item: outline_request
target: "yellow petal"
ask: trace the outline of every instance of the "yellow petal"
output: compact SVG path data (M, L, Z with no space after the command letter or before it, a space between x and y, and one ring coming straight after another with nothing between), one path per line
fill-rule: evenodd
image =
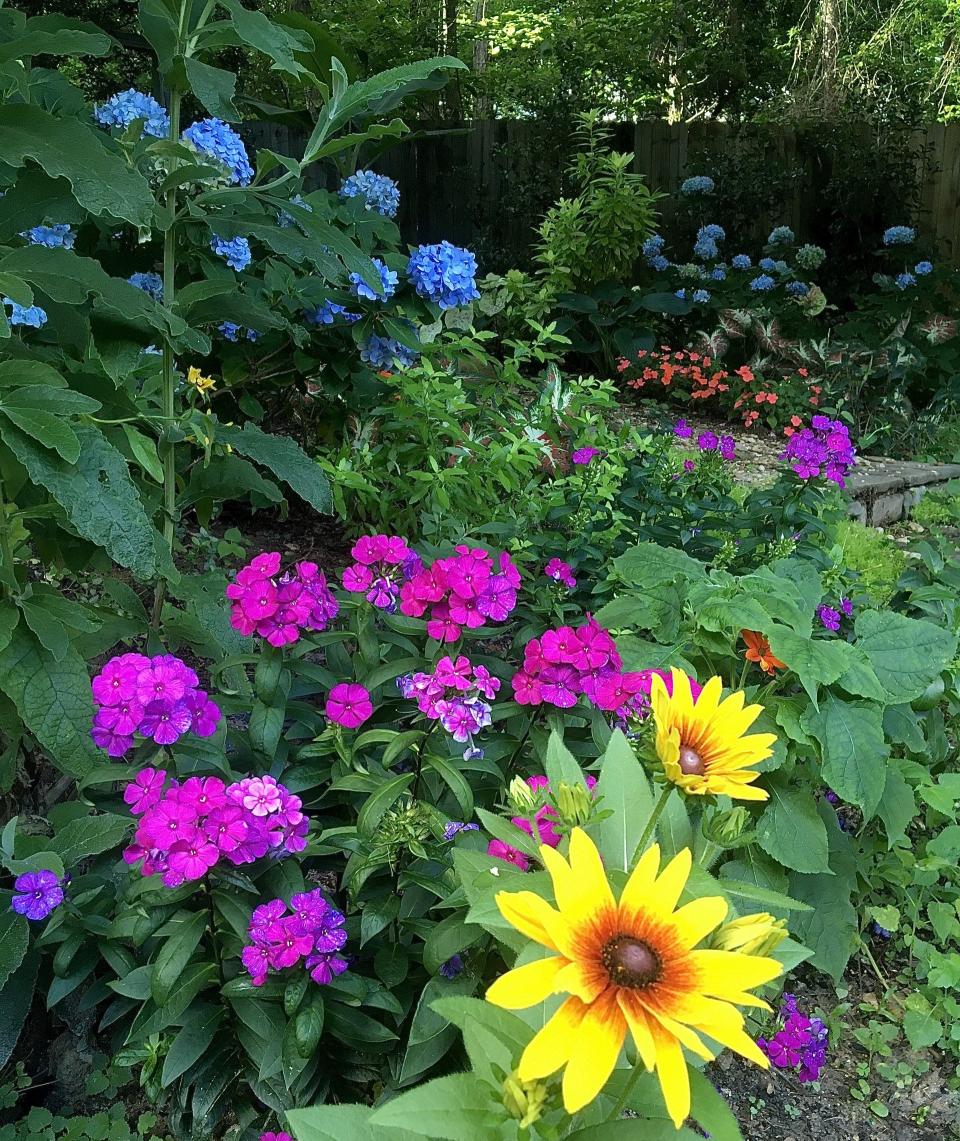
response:
M715 1055L702 1041L696 1032L691 1028L679 1022L660 1012L651 1011L651 1016L658 1021L666 1032L678 1040L681 1044L706 1061L711 1061L715 1060Z
M676 911L673 916L680 939L686 947L692 948L724 920L728 912L728 905L725 899L718 897L705 897L691 901Z
M704 1024L698 1028L722 1045L731 1049L763 1068L769 1068L769 1060L758 1047L755 1041L742 1030L728 1025Z
M660 846L655 842L641 857L631 874L620 897L620 914L630 914L642 908L652 889L658 872L660 860Z
M550 957L532 962L508 972L493 982L486 992L486 999L496 1005L509 1009L523 1009L541 1002L553 992L558 973L568 961L559 957Z
M772 980L782 974L782 967L779 962L771 958L717 950L695 950L690 953L692 962L700 975L698 988L702 993L727 998L727 991L740 991L756 987Z
M559 993L564 992L575 995L588 1004L594 1001L609 985L609 977L604 968L585 961L568 962L558 973L554 985L554 991Z
M526 1046L518 1066L518 1076L521 1081L530 1081L546 1077L562 1067L568 1060L585 1013L589 1010L588 1006L572 995L563 1003L552 1017Z
M689 1115L691 1098L688 1071L681 1047L675 1038L666 1031L657 1020L652 1018L648 1020L656 1051L656 1070L668 1113L678 1130Z
M562 1090L564 1105L568 1113L575 1113L596 1098L615 1068L626 1033L626 1024L616 1000L616 993L612 989L608 994L591 1005L577 1032L563 1078Z
M602 860L595 843L582 828L574 828L570 836L569 853L571 879L576 888L579 914L597 912L606 907L614 907L614 901Z
M553 951L560 951L551 932L562 927L562 916L541 897L530 891L498 892L495 898L498 908L505 919L522 934Z
M686 884L692 865L692 854L689 848L684 848L675 856L657 878L649 897L648 907L655 908L665 914L672 913Z
M619 990L618 1002L628 1026L639 1055L647 1071L651 1071L654 1067L656 1059L656 1050L653 1037L649 1025L647 1013L633 993L625 990Z
M684 681L683 688L686 692L686 696L691 715L701 724L705 724L709 722L715 717L720 706L723 684L722 679L718 676L714 676L708 679L695 703L693 702L688 678L684 674ZM673 692L677 692L675 679Z
M753 801L766 801L769 797L769 792L762 788L749 785L734 785L715 790L718 795L726 795L734 799L743 799Z
M574 882L570 866L561 854L547 845L543 845L540 849L541 858L551 878L554 891L554 896L561 914L574 903L578 895L577 888Z

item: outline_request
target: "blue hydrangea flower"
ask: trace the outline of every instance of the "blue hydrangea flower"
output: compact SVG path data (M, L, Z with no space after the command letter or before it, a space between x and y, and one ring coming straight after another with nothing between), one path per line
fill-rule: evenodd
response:
M764 257L758 263L759 268L767 272L774 272L777 268L777 263L774 258Z
M381 286L379 291L373 290L358 272L350 273L349 278L352 293L359 298L374 301L385 301L395 294L398 283L398 273L389 269L382 260L373 257L372 261L380 276Z
M682 300L686 300L686 289L682 288L675 291L675 296Z
M46 312L39 306L24 307L7 297L2 297L3 306L8 306L12 309L8 317L9 323L14 326L25 326L39 329L47 323L48 318Z
M741 270L751 268L752 264L751 258L747 255L742 253L733 256L731 260L731 264L734 269Z
M916 284L916 278L912 273L906 272L898 274L895 279L895 283L899 289L904 290Z
M277 214L277 223L280 228L291 228L295 226L300 227L296 220L291 214L281 209ZM298 194L291 198L291 202L307 212L313 213L313 207L308 203Z
M398 366L405 369L416 363L420 354L410 349L393 338L384 337L372 332L361 348L360 355L362 360L377 369L391 370Z
M649 260L649 266L659 273L669 268L671 263L667 257L661 254L653 256Z
M658 234L655 234L646 239L642 246L643 255L649 259L661 254L666 244L664 237Z
M761 274L754 278L749 285L750 289L756 292L765 292L771 290L775 287L775 280L767 274Z
M306 310L304 316L308 323L316 325L331 325L335 323L337 316L352 324L361 318L361 314L350 312L344 306L326 299L322 304L311 310Z
M899 225L890 227L883 233L883 244L886 246L911 244L915 240L916 232L913 227Z
M229 170L231 184L247 185L251 180L254 173L243 142L239 135L225 122L216 118L207 118L196 122L182 132L182 138L203 155L215 159Z
M365 201L367 210L374 210L385 217L394 218L399 210L400 193L396 182L387 176L381 175L369 170L362 170L353 174L342 183L339 193L341 198L362 197Z
M238 342L243 331L243 327L235 323L228 321L224 321L218 326L218 330L225 339L232 342ZM250 342L255 342L259 337L259 332L251 328L247 328L245 334L245 339Z
M692 300L697 303L705 303L710 301L711 296L710 292L704 289L698 289L693 292L692 296Z
M136 272L127 279L128 283L144 291L156 302L163 303L163 280L156 272Z
M32 244L52 248L73 249L76 236L68 223L60 223L51 225L38 225L19 235Z
M917 263L914 268L914 273L919 276L925 276L931 274L934 268L933 264L929 260L924 260Z
M710 273L710 279L717 281L722 281L726 280L727 274L725 266L715 266Z
M810 288L808 284L801 281L791 281L786 286L786 291L790 296L802 297L808 294Z
M697 194L709 194L713 192L715 188L715 181L709 176L702 175L700 176L693 176L684 180L680 187L680 193L687 196Z
M699 237L693 248L694 254L703 260L710 260L717 257L719 253L716 243L711 239L704 237Z
M700 228L697 235L698 239L705 238L715 241L723 241L726 237L725 230L720 226L716 224L708 224Z
M407 267L407 273L419 296L438 304L441 309L450 309L465 305L479 298L475 277L477 270L476 258L471 251L453 245L446 240L438 244L418 246L412 251Z
M774 228L769 235L767 240L769 245L788 244L792 244L795 240L795 235L793 230L789 226L783 225Z
M246 238L238 237L227 240L215 234L211 238L210 247L213 252L224 259L230 267L237 271L241 271L249 265L252 258L249 242Z
M805 244L796 252L796 262L803 268L811 270L817 269L826 260L826 254L822 247L811 244Z
M99 125L106 127L116 127L126 129L136 120L144 120L141 138L147 135L159 138L168 137L170 128L170 121L166 110L151 96L131 88L125 91L116 93L103 103L94 108L93 117Z

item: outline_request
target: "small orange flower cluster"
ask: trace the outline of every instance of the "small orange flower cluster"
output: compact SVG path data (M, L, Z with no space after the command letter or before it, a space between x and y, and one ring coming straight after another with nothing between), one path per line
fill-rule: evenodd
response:
M677 380L689 382L689 395L691 399L706 399L729 390L729 384L725 383L731 375L724 369L714 367L712 357L693 351L671 350L669 346L662 345L659 350L639 350L636 358L641 366L640 375L627 382L628 388L641 389L657 381L662 387L669 387ZM624 358L619 363L618 368L621 373L630 368L631 362Z

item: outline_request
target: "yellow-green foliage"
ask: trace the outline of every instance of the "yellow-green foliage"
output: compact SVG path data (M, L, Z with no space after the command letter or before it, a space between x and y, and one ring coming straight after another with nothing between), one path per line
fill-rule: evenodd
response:
M929 493L916 505L912 512L913 519L924 526L931 527L951 524L955 525L960 517L960 496Z
M863 587L877 605L885 605L891 597L907 561L902 550L885 535L875 529L851 520L845 520L838 525L837 541L842 547L842 560L844 565L858 574Z

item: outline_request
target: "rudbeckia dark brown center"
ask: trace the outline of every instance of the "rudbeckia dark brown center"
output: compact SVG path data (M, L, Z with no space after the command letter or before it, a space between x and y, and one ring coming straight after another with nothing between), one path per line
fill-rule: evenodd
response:
M619 986L641 989L658 980L662 970L661 960L655 951L645 942L628 935L617 935L604 945L601 955L601 960L613 984Z
M678 762L681 772L685 775L701 776L705 775L706 767L704 760L698 752L689 746L680 746Z

